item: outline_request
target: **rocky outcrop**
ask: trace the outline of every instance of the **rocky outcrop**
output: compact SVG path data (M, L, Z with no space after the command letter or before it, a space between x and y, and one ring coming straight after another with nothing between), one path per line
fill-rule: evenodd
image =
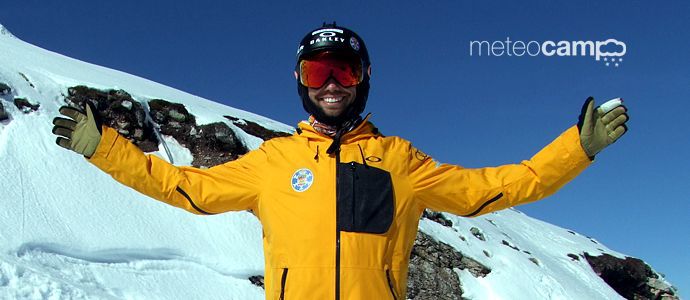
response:
M440 224L446 227L452 227L452 221L446 218L443 214L429 209L425 209L422 215L422 218L425 218Z
M0 104L0 121L4 121L8 119L9 119L9 115L5 110L3 105L1 101Z
M157 151L159 143L152 124L158 127L161 134L172 136L192 153L193 157L192 165L199 167L210 167L233 160L249 151L227 124L220 122L202 125L197 125L195 117L187 111L184 105L161 99L155 99L148 102L148 113L145 107L135 100L125 90L115 90L103 91L83 86L77 86L68 89L67 104L83 109L85 101L90 101L97 109L105 125L113 128L130 140L145 152ZM253 131L266 135L273 132L252 122L243 122L250 125Z
M441 242L436 241L430 236L420 231L417 236L411 253L408 280L408 292L407 299L419 300L426 299L462 299L462 292L461 283L457 274L454 269L467 270L476 277L483 277L490 273L490 269L475 260L465 256L450 246Z
M479 228L475 227L471 227L470 230L471 234L478 239L482 241L486 241L485 235L484 234Z
M131 141L145 152L157 151L159 142L153 130L153 128L146 120L146 114L142 105L136 101L124 90L115 90L103 91L83 86L77 86L68 89L68 95L66 99L67 104L84 110L85 105L85 101L90 101L96 108L104 124L116 130Z
M236 126L240 128L247 133L254 136L258 137L265 141L277 137L281 137L290 136L290 133L271 130L261 126L254 122L226 115L224 117L232 122Z
M219 123L205 124L198 127L197 132L194 136L196 140L190 149L194 155L193 166L208 167L224 163L228 161L234 160L248 152L248 150L231 129L224 123Z
M483 277L490 273L490 269L477 261L459 252L447 244L435 240L419 230L416 237L411 254L409 267L407 299L419 300L424 299L463 299L461 283L455 269L467 270L476 277ZM426 209L421 216L447 227L452 227L453 223L441 213ZM486 240L482 232L476 226L469 229L473 235L482 241ZM465 240L464 236L460 236L461 240ZM487 258L491 256L485 251Z
M3 35L14 38L14 35L1 24L0 25L0 35Z
M11 92L11 87L6 84L2 83L0 83L0 96L6 96L10 94ZM10 115L6 111L1 101L0 104L0 121L3 121L9 119ZM2 27L1 26L0 24L0 30ZM2 97L5 98L7 97Z
M11 92L11 87L6 84L0 82L0 96L2 96L9 95Z
M150 112L155 122L160 125L161 133L167 135L173 136L179 143L189 149L194 158L192 165L199 167L210 167L233 160L249 151L237 137L227 124L219 122L202 125L197 125L194 116L189 113L183 105L166 101L161 99L156 99L149 102Z
M39 110L40 104L31 104L28 99L24 98L15 98L14 101L14 105L21 111L26 114L29 113Z
M35 88L35 86L31 81L24 73L20 72L17 73L28 83L30 87Z
M256 275L254 276L250 276L248 279L250 282L256 286L260 287L263 289L265 289L264 282L264 277L261 275Z
M148 102L150 111L150 115L154 122L160 126L160 132L163 134L172 136L182 143L182 139L177 138L188 135L196 130L196 118L188 112L184 105L170 102L162 99L155 99Z
M667 284L646 264L640 259L628 257L624 259L619 258L606 254L598 256L592 256L587 253L583 255L596 274L600 276L603 280L624 298L632 300L644 300L648 299L653 300L659 299L670 300L677 300L676 292L675 288Z

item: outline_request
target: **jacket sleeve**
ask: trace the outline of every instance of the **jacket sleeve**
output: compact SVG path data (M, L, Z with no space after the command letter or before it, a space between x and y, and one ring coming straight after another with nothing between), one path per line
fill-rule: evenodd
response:
M266 155L262 148L250 152L239 159L207 169L175 166L153 155L146 155L137 147L110 127L103 126L102 138L94 154L88 161L103 171L109 174L117 181L155 199L186 210L196 214L212 214L230 211L250 209L256 210L262 180L260 179L261 169L266 162Z
M415 196L423 207L439 211L446 211L462 216L471 217L538 200L551 195L579 174L591 163L581 146L577 127L573 126L531 158L520 163L493 167L472 169L446 164L438 164L426 155L409 146L410 176Z

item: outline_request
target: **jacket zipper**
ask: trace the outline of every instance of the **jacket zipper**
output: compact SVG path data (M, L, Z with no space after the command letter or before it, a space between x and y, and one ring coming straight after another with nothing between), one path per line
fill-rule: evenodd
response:
M355 195L356 188L355 184L356 180L356 166L354 161L350 163L350 167L352 174L352 205L351 210L352 220L352 224L353 228L356 228L356 213L355 215L356 209L356 193Z
M283 271L281 279L281 287L280 300L284 300L285 288L288 271L288 268L283 268Z
M476 215L480 213L485 207L498 200L503 196L503 193L501 192L496 196L482 204L480 207L473 212L469 214L465 215L461 215L464 217L471 217Z
M178 186L176 189L183 197L185 197L192 207L199 212L203 214L210 215L214 214L203 210L196 205L192 200L190 196L183 190Z
M392 294L394 300L397 300L397 298L392 282L390 275L390 270L386 270L386 275L387 279L391 294Z
M339 202L338 197L339 173L340 157L340 149L337 149L336 152L336 221L336 256L335 285L335 300L340 300L340 231L338 227L338 206Z

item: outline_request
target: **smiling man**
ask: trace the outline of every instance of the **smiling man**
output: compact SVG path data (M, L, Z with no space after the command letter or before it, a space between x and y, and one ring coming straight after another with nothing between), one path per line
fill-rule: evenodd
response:
M348 42L345 41L346 29L334 28L326 28L315 31L302 40L299 49L296 67L294 74L298 84L298 91L306 111L310 113L309 123L322 133L334 137L338 130L348 131L361 122L361 115L368 99L369 81L371 69L367 51L354 32L349 31ZM334 40L323 38L337 36Z
M409 258L421 214L427 208L472 217L540 199L552 194L590 165L596 154L626 133L627 109L618 101L596 108L591 97L585 102L577 125L572 126L530 159L520 163L487 168L471 169L436 162L402 138L382 135L370 121L361 117L367 101L371 71L369 56L363 40L351 30L329 23L321 27L309 32L302 40L298 49L295 72L299 94L310 119L300 123L292 136L271 139L239 159L208 169L174 166L156 156L146 155L114 129L100 125L98 113L88 104L82 109L63 107L59 111L71 119L57 118L53 121L58 144L83 155L92 163L120 182L156 199L197 214L211 214L250 209L262 223L265 259L266 299L405 299Z

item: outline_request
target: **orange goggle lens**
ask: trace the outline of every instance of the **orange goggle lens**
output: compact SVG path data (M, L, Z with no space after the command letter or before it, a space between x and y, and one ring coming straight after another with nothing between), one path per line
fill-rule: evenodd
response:
M344 87L350 87L361 83L363 79L363 70L360 62L356 62L340 59L333 57L318 57L314 59L308 59L300 61L300 81L302 85L312 88L318 88L322 86L327 82L329 78L334 78L338 83Z

